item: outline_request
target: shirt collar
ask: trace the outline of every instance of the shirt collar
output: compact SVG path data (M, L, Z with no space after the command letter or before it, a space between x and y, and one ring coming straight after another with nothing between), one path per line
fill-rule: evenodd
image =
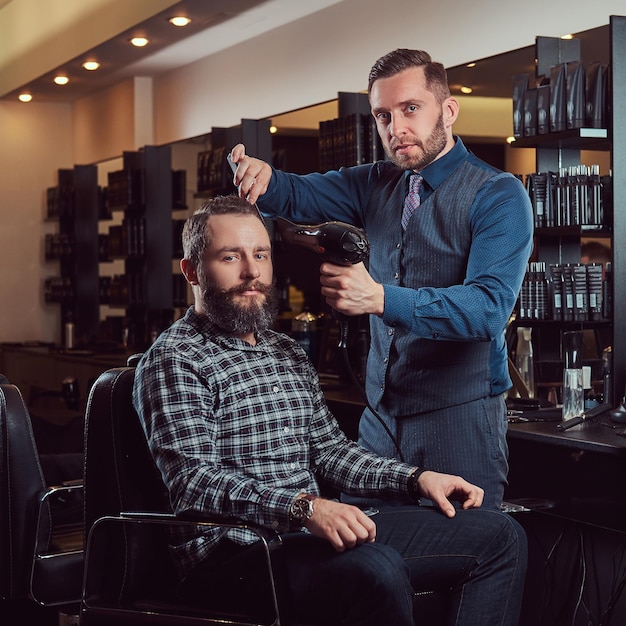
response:
M425 183L433 190L437 189L462 162L467 158L468 152L460 137L454 135L455 144L452 149L443 156L430 164L420 171ZM407 173L407 178L414 171L410 169Z

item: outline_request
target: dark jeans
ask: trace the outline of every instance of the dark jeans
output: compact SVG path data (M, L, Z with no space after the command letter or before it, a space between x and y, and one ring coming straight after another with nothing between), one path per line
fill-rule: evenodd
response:
M485 510L460 511L450 520L431 508L400 506L383 509L373 517L377 524L377 537L375 542L338 553L325 541L306 533L289 533L283 536L283 544L276 554L279 558L276 566L280 596L287 603L291 621L322 626L413 626L413 597L415 591L437 589L449 592L447 624L459 626L515 626L519 615L526 565L526 540L524 532L514 518L502 513ZM231 601L242 603L244 598L262 602L267 590L256 582L259 564L254 565L257 547L243 547L227 544L218 558L223 562L217 575L210 573L211 564L196 569L180 587L186 597L204 596L210 592L223 598L234 590L235 597ZM240 587L247 578L247 587Z

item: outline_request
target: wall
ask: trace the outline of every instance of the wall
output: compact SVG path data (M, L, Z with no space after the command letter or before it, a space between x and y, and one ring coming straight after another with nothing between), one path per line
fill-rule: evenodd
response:
M71 106L61 104L24 106L20 103L0 101L0 128L2 132L0 143L0 213L2 220L0 231L0 341L29 341L34 340L53 341L59 333L58 307L44 304L43 279L58 272L54 263L44 263L44 236L55 225L45 222L45 189L57 185L57 169L73 167L73 156L71 146Z
M459 12L459 0L386 0L345 0L300 20L154 79L154 134L152 143L161 144L202 135L215 126L233 126L243 118L268 117L335 98L338 91L364 90L369 69L374 59L397 46L418 47L428 50L448 67L532 44L536 35L556 36L608 24L609 15L626 13L623 0L601 0L573 5L567 0L525 0L522 11L514 0L476 0L469 11ZM0 291L4 308L0 317L0 341L60 340L60 327L53 313L42 303L41 288L44 276L54 272L42 263L43 191L56 183L56 168L104 160L120 154L140 137L149 138L150 131L139 118L144 109L136 104L146 96L147 86L143 81L117 87L70 106L35 104L25 105L0 102L0 128L5 136L0 143L0 187L2 191L3 228L0 243ZM119 101L115 98L118 88L126 95Z
M74 155L77 163L96 163L115 158L125 151L132 151L142 146L153 143L152 88L152 78L139 77L124 81L107 90L92 95L76 102L73 107Z

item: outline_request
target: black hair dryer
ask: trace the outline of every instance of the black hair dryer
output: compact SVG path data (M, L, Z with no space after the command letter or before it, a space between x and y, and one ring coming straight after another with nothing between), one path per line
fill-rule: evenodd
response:
M296 224L284 218L276 218L275 223L282 240L287 244L300 246L310 250L320 256L322 260L337 265L350 265L365 261L369 253L369 243L363 230L347 223L336 221L331 221L315 225L308 225Z
M283 242L289 245L297 245L310 250L320 256L323 261L337 265L353 265L366 260L369 254L369 243L363 230L350 224L338 221L331 221L314 225L308 225L296 224L283 218L276 218L275 223ZM333 309L333 313L339 322L340 330L339 348L347 349L348 333L348 324L346 316Z

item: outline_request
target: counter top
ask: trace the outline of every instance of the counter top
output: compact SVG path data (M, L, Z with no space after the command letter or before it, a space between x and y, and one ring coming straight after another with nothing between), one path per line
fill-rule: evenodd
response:
M508 437L517 439L549 444L557 446L617 455L626 455L626 436L618 433L626 433L625 425L613 424L606 416L599 416L590 421L564 431L557 431L557 421L516 423L509 424L508 431Z

